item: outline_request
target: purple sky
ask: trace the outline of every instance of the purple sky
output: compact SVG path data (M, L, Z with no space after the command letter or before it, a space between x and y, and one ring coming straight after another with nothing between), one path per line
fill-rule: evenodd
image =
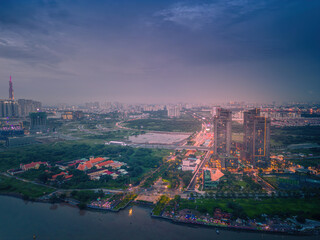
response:
M11 73L16 98L28 98L42 101L46 104L63 102L72 103L82 103L88 101L109 101L158 103L177 102L220 102L232 100L256 102L287 101L320 101L320 0L244 0L188 1L149 0L141 1L124 0L110 1L59 1L13 0L0 2L0 98L8 98L8 81Z

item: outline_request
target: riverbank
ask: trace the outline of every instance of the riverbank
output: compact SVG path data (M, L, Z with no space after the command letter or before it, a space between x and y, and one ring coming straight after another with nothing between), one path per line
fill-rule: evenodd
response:
M269 234L297 236L313 236L320 235L320 229L318 229L310 231L298 231L300 230L292 231L280 231L263 229L259 229L247 227L234 226L230 225L225 225L210 223L200 222L188 221L184 221L168 217L162 216L153 215L151 210L151 216L152 218L161 219L171 222L171 223L184 225L191 226L196 226L209 228L214 229L220 229L233 231L250 232L265 233Z
M311 236L298 236L272 235L263 233L230 231L220 230L220 235L216 234L216 229L204 227L197 227L197 225L190 225L175 223L164 220L152 218L150 215L150 208L129 205L126 209L116 213L112 212L107 212L87 210L81 210L68 204L57 204L35 203L26 202L16 198L0 196L0 204L2 208L0 219L1 224L0 229L1 240L28 240L32 239L33 235L37 235L37 240L48 239L55 239L64 240L75 239L80 240L109 238L112 239L127 239L136 240L145 239L160 240L164 239L169 240L174 240L178 239L191 240L197 239L206 240L268 240L313 240L318 238Z
M35 204L28 204L24 201L23 205L21 200L17 201L8 200L7 203L13 204L12 207L15 210L8 209L5 204L1 204L6 210L0 218L10 219L11 214L17 214L17 210L21 216L26 216L31 214L41 221L42 217L43 211L50 211L48 216L50 220L53 213L56 213L51 211L58 207L53 208L52 206L58 206L59 209L61 209L59 215L61 219L64 223L59 223L57 226L58 228L64 225L69 226L70 221L73 222L78 222L81 226L82 217L83 219L84 214L93 219L89 221L101 225L101 230L95 229L95 231L90 231L90 234L96 234L97 231L101 233L100 237L102 237L106 230L105 229L110 227L110 231L114 231L114 230L119 224L119 228L123 229L123 227L133 229L130 231L135 231L135 229L140 229L147 224L147 229L153 228L158 225L163 226L161 231L164 231L168 236L166 234L167 239L177 239L178 236L174 237L170 236L173 234L168 230L163 230L163 228L175 229L174 232L181 231L180 235L182 234L186 234L191 231L195 231L198 233L194 237L207 231L203 229L207 229L210 231L201 239L212 239L212 234L216 235L216 229L221 229L221 233L224 239L228 239L232 240L236 237L240 239L258 239L260 238L265 240L269 238L265 236L261 238L262 235L253 235L259 233L266 233L269 235L273 234L272 240L277 235L284 235L282 239L286 239L285 235L292 236L301 237L296 239L303 239L308 236L316 233L309 233L301 232L297 233L277 232L266 231L228 227L224 227L217 225L208 225L201 223L185 222L176 220L172 218L161 216L157 216L150 214L152 208L148 206L141 207L135 205L141 205L138 203L133 203L131 202L126 205L126 208L131 205L129 211L119 211L115 212L109 210L110 214L104 214L108 211L96 211L92 209L87 208L86 211L81 210L75 211L70 209L76 209L76 202L64 204L64 203L58 205L54 204L41 203L41 201ZM86 232L87 235L83 234L82 238L79 238L79 235L75 234L75 229L73 229L73 233L76 238L79 239L88 239L90 235ZM137 211L141 213L144 212L149 213L143 219L145 220L140 220L141 216L137 217ZM35 227L33 228L38 230L33 232L40 236L38 222L35 222ZM55 229L55 224L56 220L51 220L53 221L49 228ZM164 239L152 235L148 235L150 239ZM47 236L47 231L41 234L47 237L40 238L38 239L49 239ZM232 232L236 232L236 234L243 233L240 235L234 235L234 237L230 238L227 236L233 236ZM28 239L26 238L9 238L4 237L3 239ZM133 212L133 218L128 217L128 213ZM104 218L108 218L110 220L105 220L107 224L102 224ZM150 221L148 219L153 219L164 220L162 221ZM1 196L0 195L0 202L7 197ZM21 199L21 197L13 196L9 196L17 199ZM70 220L70 212L74 212L73 216ZM151 234L158 230L154 230L145 234ZM71 239L65 235L65 237L60 239ZM195 239L188 236L184 239ZM182 226L179 231L176 226ZM35 210L39 207L38 206L43 210ZM123 217L129 218L125 220L122 220ZM169 225L162 223L167 221ZM3 233L0 226L0 234ZM52 221L47 219L46 219L45 222ZM45 225L43 229L48 229ZM28 214L23 213L27 210ZM72 225L77 229L79 229L75 227L78 225ZM110 213L117 213L115 215ZM94 225L91 227L96 228ZM70 208L66 208L67 205ZM83 237L83 236L87 236L87 238ZM287 239L291 240L291 237ZM141 239L140 237L135 239ZM83 224L86 226L88 224ZM9 236L11 236L11 231ZM305 238L312 240L310 238ZM164 235L161 237L165 237ZM221 236L217 236L217 238ZM5 236L7 235L0 235Z
M290 220L282 220L274 218L271 218L266 221L260 222L253 220L245 220L239 219L231 221L230 216L224 216L224 219L218 219L211 217L208 215L196 216L193 214L193 210L184 210L184 213L171 211L161 212L160 215L154 214L156 207L148 204L141 204L151 208L151 217L156 218L161 218L176 223L197 226L203 226L213 228L220 228L228 230L261 232L277 234L298 235L320 235L320 225L316 226L313 228L309 226L307 227L303 226L303 224L298 224L291 219ZM135 195L118 196L117 201L112 204L107 208L101 205L86 204L82 206L80 201L72 198L67 198L63 199L59 198L50 199L46 198L26 198L24 194L5 192L1 192L0 195L4 196L8 196L24 200L24 201L48 203L65 203L79 208L80 209L86 209L90 211L102 211L119 212L133 203ZM113 195L108 199L112 199ZM140 205L137 201L136 205ZM225 213L221 212L222 216Z
M282 218L276 215L267 215L265 212L253 218L246 215L241 205L236 204L234 201L227 204L229 211L223 210L223 206L216 205L212 206L213 212L203 211L200 204L203 200L200 201L196 206L190 205L193 208L188 208L184 200L183 200L178 197L170 200L167 196L162 196L155 207L151 212L151 216L162 218L176 223L189 224L209 227L243 231L263 232L279 234L298 235L320 235L320 222L318 221L303 219L293 215Z

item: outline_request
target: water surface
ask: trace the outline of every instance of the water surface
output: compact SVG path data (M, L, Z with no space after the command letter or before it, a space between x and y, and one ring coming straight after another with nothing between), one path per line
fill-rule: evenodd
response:
M118 213L107 212L107 213L87 211L81 211L77 208L66 205L25 202L19 199L5 196L0 196L0 240L16 240L33 239L33 234L37 234L37 239L59 240L70 239L74 240L91 239L115 239L120 240L124 239L137 240L143 239L158 240L181 240L179 239L188 240L205 240L209 239L226 240L289 240L293 239L302 240L320 239L320 236L303 237L299 237L280 235L273 235L261 233L257 233L226 231L221 230L219 235L216 234L215 230L201 227L191 227L186 225L174 224L164 220L155 219L150 217L150 209L135 206L131 209L132 213L130 217L130 207Z

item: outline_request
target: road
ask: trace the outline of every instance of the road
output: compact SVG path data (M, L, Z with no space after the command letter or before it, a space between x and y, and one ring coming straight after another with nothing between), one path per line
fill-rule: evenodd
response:
M195 185L196 187L197 180L200 176L201 174L201 170L205 164L210 158L211 156L210 151L208 151L205 156L201 163L200 163L195 171L195 172L187 188L187 191L194 191L195 189Z
M260 185L269 192L271 192L275 191L275 188L270 184L262 178L257 174L255 174L255 176Z

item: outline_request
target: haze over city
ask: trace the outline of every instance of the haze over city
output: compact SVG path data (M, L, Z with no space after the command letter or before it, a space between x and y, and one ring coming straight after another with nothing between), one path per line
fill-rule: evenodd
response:
M75 103L90 101L119 101L131 103L144 102L150 103L183 102L221 102L230 100L256 102L289 101L319 101L320 77L320 29L319 1L285 0L281 1L247 0L189 1L78 1L74 2L58 1L21 1L0 1L0 97L5 98L8 94L8 83L10 74L14 83L15 95L19 98L31 98L41 101L45 104L53 104L62 102Z
M74 1L53 0L0 0L0 240L58 239L63 240L113 239L192 240L256 240L291 239L308 240L319 239L320 233L320 6L320 0L81 0Z

